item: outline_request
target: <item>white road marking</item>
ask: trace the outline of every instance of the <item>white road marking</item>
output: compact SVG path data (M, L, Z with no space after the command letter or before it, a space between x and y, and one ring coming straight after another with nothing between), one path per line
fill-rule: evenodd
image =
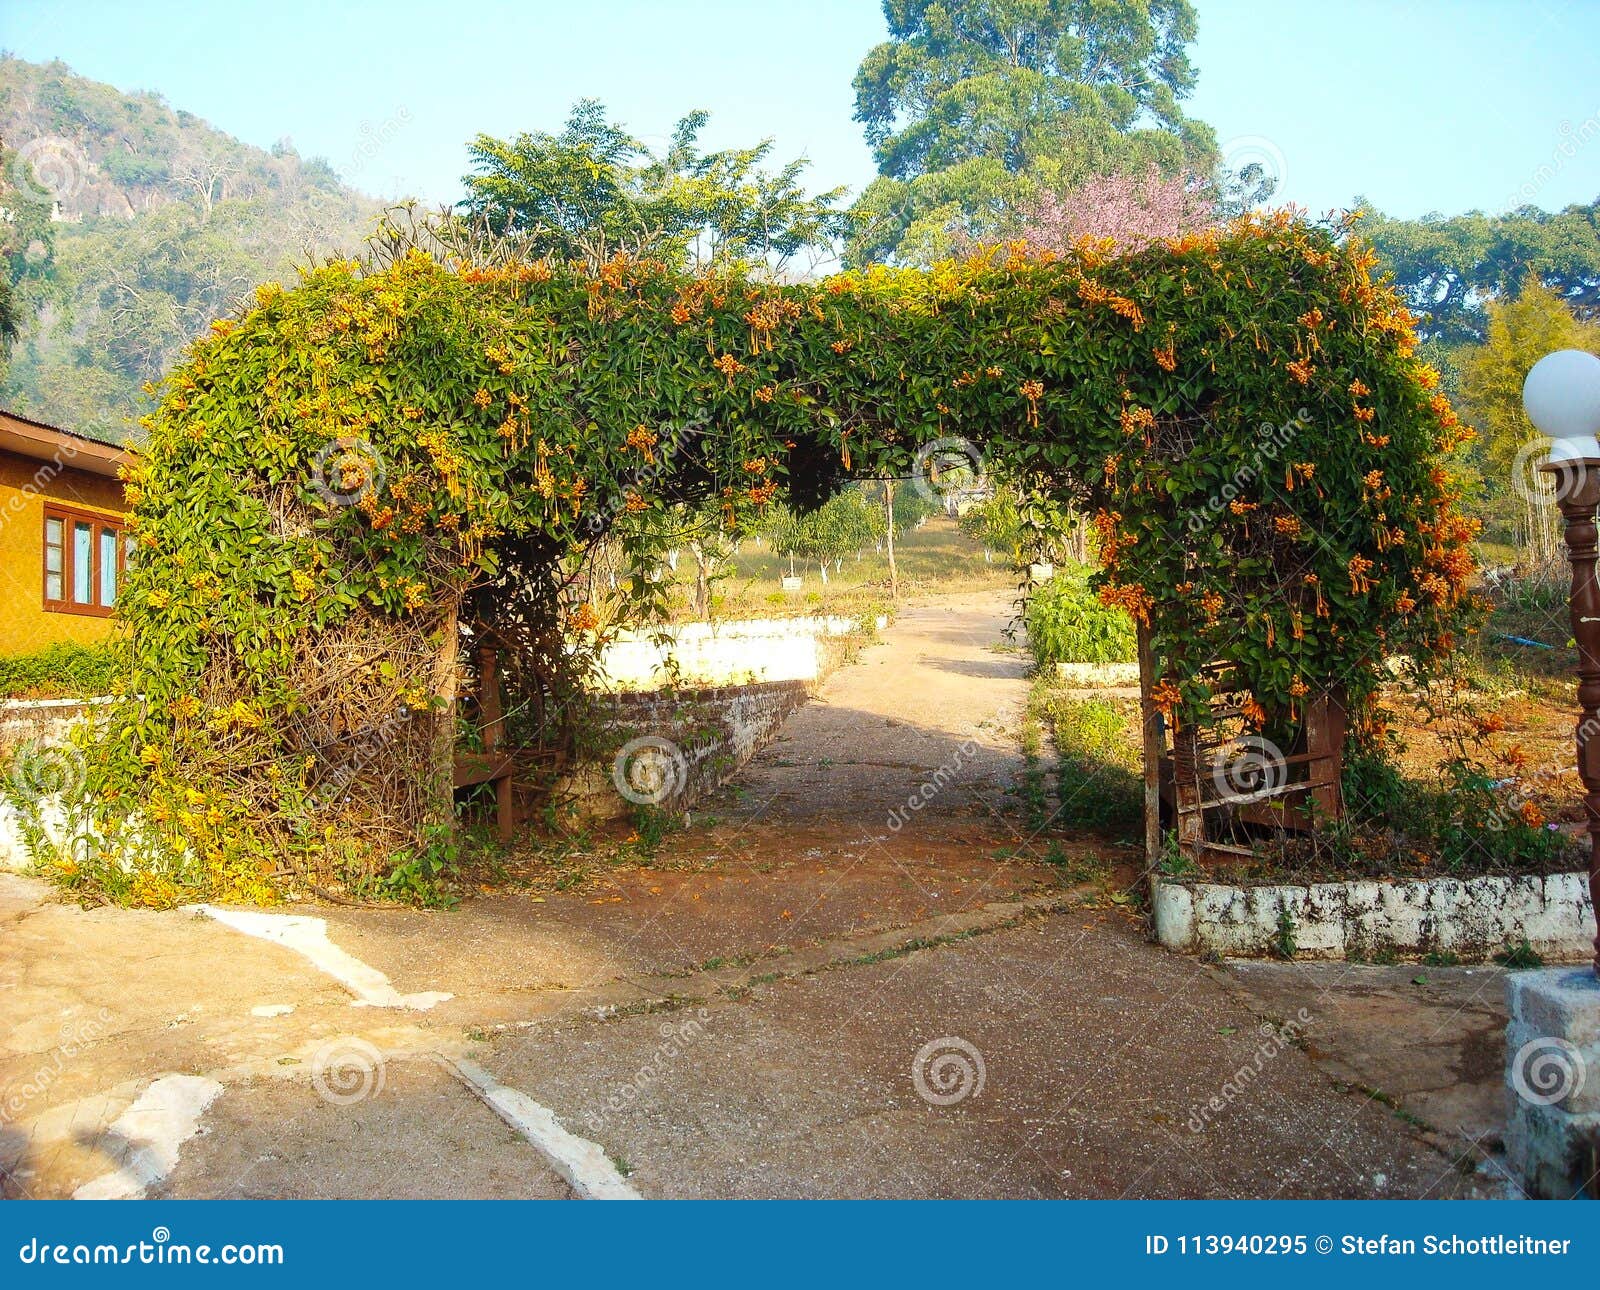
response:
M74 1200L142 1199L148 1188L164 1179L178 1163L180 1146L197 1132L201 1116L223 1089L221 1082L201 1076L169 1075L157 1079L108 1127L107 1134L123 1140L128 1154L123 1165L77 1188Z
M203 904L185 907L192 911L204 914L242 933L282 945L303 956L317 968L341 983L356 996L355 1006L427 1010L453 997L451 993L425 992L402 995L397 992L386 975L362 962L338 947L328 938L326 920L308 916L271 914L247 910Z
M553 1112L522 1092L501 1084L481 1067L467 1060L445 1058L446 1065L501 1118L543 1154L582 1199L635 1200L643 1199L624 1179L599 1144L570 1133L560 1124Z

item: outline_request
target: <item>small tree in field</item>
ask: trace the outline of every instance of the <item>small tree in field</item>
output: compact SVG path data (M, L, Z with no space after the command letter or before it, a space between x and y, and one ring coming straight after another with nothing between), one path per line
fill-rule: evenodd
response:
M833 563L836 571L845 556L876 540L883 530L883 520L878 510L859 489L851 488L839 493L818 509L804 513L797 513L785 507L776 512L766 529L775 553L788 559L791 576L795 570L795 559L816 561L823 583L829 581L828 564Z
M1600 326L1580 322L1565 301L1531 275L1516 300L1488 303L1487 343L1467 350L1461 361L1466 419L1481 433L1487 500L1501 515L1510 516L1519 544L1537 563L1552 560L1558 549L1560 516L1535 465L1543 453L1543 441L1523 410L1521 392L1528 371L1539 358L1559 348L1600 349Z
M1069 559L1085 565L1091 560L1086 523L1068 508L1053 505L1036 496L1027 496L1017 485L1007 480L994 480L989 496L967 508L958 523L963 533L980 542L989 550L1002 555L1018 570L1034 562L1056 563Z

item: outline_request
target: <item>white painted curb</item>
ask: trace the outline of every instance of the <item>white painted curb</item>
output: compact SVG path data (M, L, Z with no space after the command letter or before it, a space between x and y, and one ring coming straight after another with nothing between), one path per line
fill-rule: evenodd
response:
M182 907L189 912L205 915L239 932L280 945L304 957L315 967L341 983L356 996L356 1006L426 1010L454 997L448 993L432 991L401 995L386 975L348 954L329 939L325 919L306 916L269 914L251 910L204 904Z
M177 1166L181 1145L198 1132L200 1118L223 1089L223 1084L213 1079L198 1076L170 1075L156 1079L109 1127L106 1137L124 1142L128 1153L122 1166L77 1188L74 1200L143 1199L148 1188L164 1179Z
M467 1060L444 1059L453 1072L508 1125L539 1150L582 1199L639 1200L643 1198L625 1181L601 1146L570 1132L560 1124L553 1112L518 1090L502 1085L481 1067Z
M1152 916L1158 943L1174 951L1246 958L1279 954L1286 929L1293 938L1296 958L1337 960L1389 951L1402 955L1451 954L1465 962L1484 962L1507 946L1523 942L1547 961L1586 961L1593 953L1594 924L1586 874L1567 873L1548 876L1450 878L1392 881L1366 880L1305 885L1242 886L1156 877Z

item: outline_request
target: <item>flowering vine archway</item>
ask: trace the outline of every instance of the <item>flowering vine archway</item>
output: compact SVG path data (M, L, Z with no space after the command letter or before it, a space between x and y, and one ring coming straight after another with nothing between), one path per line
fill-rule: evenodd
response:
M128 491L139 556L122 596L130 659L128 694L91 758L91 807L107 854L137 849L135 898L261 897L305 877L388 863L426 842L455 730L436 716L448 693L460 622L518 641L529 658L557 659L593 623L566 585L575 559L607 533L679 501L711 502L734 524L779 497L811 505L851 476L908 474L921 444L957 434L1036 494L1092 513L1103 565L1099 594L1143 623L1160 678L1153 700L1177 723L1206 720L1214 685L1204 665L1225 656L1250 723L1293 722L1305 695L1340 685L1359 716L1389 651L1425 656L1448 648L1471 568L1469 523L1456 512L1445 460L1463 435L1393 293L1372 280L1373 255L1348 230L1277 215L1119 255L1096 243L1055 258L1006 247L927 271L881 268L798 285L678 275L653 262L617 258L594 273L566 265L445 266L416 250L384 268L330 263L289 291L266 286L242 318L219 323L166 382Z

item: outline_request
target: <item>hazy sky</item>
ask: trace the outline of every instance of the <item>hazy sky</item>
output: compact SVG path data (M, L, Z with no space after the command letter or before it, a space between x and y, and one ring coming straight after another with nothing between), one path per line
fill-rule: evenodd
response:
M80 73L128 89L147 89L260 147L288 134L303 154L324 154L348 181L379 196L455 200L470 136L559 127L575 97L600 97L637 136L661 141L682 113L701 106L714 113L705 141L717 147L774 135L780 156L808 155L814 187L863 186L875 173L853 113L851 78L863 53L886 34L877 0L697 0L478 1L468 4L279 0L271 4L188 3L181 0L0 0L0 45L27 59L62 58ZM1600 193L1600 0L1198 0L1200 83L1189 110L1212 124L1233 160L1261 159L1283 175L1280 196L1321 212L1364 195L1391 215L1500 209L1528 200L1552 210Z

